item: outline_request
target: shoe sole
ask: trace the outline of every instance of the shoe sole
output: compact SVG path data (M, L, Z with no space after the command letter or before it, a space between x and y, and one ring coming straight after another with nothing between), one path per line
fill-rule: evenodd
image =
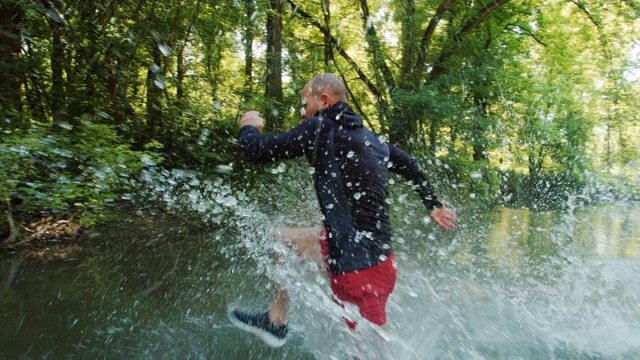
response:
M282 339L277 338L267 331L261 329L250 325L243 322L239 320L234 316L232 312L229 312L228 315L230 322L235 326L241 330L245 331L255 335L263 341L267 346L274 348L278 348L282 346L286 343L287 339L286 338Z

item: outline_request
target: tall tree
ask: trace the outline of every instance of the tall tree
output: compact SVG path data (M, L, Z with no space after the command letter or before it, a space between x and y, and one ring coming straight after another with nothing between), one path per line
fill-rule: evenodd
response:
M65 52L66 48L63 39L64 25L55 18L51 18L48 22L52 32L52 49L50 54L51 74L51 84L50 109L53 119L53 125L60 125L63 121L67 121L64 111L67 101L65 85L65 68L68 68L68 63L69 59L65 56Z
M200 9L200 0L197 0L182 40L177 51L177 72L176 76L177 86L177 98L180 102L179 106L182 107L184 106L185 94L185 88L184 79L186 74L186 68L184 63L185 59L185 50L190 41L190 38L194 23L199 13Z
M328 33L323 34L324 62L324 72L332 72L333 52L333 47L331 44L331 34L327 32ZM324 26L329 29L331 25L331 0L323 0L323 14Z
M271 129L281 129L283 125L283 116L282 107L283 99L282 76L282 45L283 23L282 19L283 11L283 5L281 0L268 0L267 29L266 69L266 75L265 94L266 98L272 100L273 104L266 115L267 127Z
M24 10L17 2L8 0L0 0L0 124L0 128L4 127L6 123L5 119L9 119L9 127L13 128L21 126L20 112L21 108L22 98L21 84L23 80L24 74L23 66L20 60L21 46L21 38L20 27L22 23Z
M254 0L245 0L245 21L244 44L245 61L244 74L245 75L244 92L243 96L245 101L251 100L253 88L253 53L254 33L253 28L255 9Z

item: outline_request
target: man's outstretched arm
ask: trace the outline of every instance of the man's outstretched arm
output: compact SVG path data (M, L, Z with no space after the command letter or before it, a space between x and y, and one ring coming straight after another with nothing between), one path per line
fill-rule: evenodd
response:
M430 216L436 224L446 230L450 230L455 228L454 223L456 219L455 213L443 205L438 199L433 188L424 175L418 161L391 143L388 144L391 165L389 170L402 176L407 180L412 182L414 190L417 192L428 211Z
M293 129L286 132L264 136L260 135L264 125L264 120L259 115L257 111L249 111L244 114L239 122L240 132L238 140L243 153L247 156L249 160L255 163L262 164L293 158L304 155L305 150L305 146L308 142L308 138L314 136L308 134L313 131L309 129L308 122L303 122Z

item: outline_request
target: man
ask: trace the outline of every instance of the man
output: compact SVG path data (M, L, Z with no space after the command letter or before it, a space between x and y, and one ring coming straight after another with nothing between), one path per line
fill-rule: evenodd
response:
M431 186L426 180L416 160L364 127L361 119L347 103L347 87L333 74L321 74L311 79L303 89L302 122L290 131L261 137L264 121L255 110L247 112L241 117L239 142L244 153L253 163L269 163L304 155L314 169L314 185L324 219L325 229L303 229L289 228L276 230L275 236L300 255L325 266L328 270L334 299L355 304L364 318L382 327L386 325L386 302L395 285L396 279L395 257L391 245L391 233L387 200L389 171L399 174L412 183L435 223L447 230L454 229L455 214L438 201ZM247 313L235 308L229 315L232 323L244 330L255 334L272 347L282 346L286 341L287 328L288 294L279 284L275 284L277 298L268 312L257 314ZM351 328L355 328L355 323L346 321Z

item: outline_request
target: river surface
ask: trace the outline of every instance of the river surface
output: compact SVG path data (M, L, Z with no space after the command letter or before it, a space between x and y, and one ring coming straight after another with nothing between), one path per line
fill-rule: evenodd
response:
M640 359L640 203L624 202L587 206L571 206L565 211L546 212L499 207L488 210L458 209L458 229L447 234L421 219L418 202L394 211L395 243L399 273L398 284L388 303L389 330L382 332L362 321L358 333L349 332L340 317L358 315L351 307L343 309L332 302L326 279L315 269L294 260L285 268L274 268L269 259L268 240L273 218L258 219L251 213L236 212L234 219L252 219L251 226L228 228L222 225L183 223L167 216L142 217L109 225L83 246L83 250L65 261L46 262L5 257L0 264L0 359L351 359ZM271 278L284 282L291 291L291 339L282 349L271 349L231 325L226 317L230 307L238 305L265 310L271 298Z

